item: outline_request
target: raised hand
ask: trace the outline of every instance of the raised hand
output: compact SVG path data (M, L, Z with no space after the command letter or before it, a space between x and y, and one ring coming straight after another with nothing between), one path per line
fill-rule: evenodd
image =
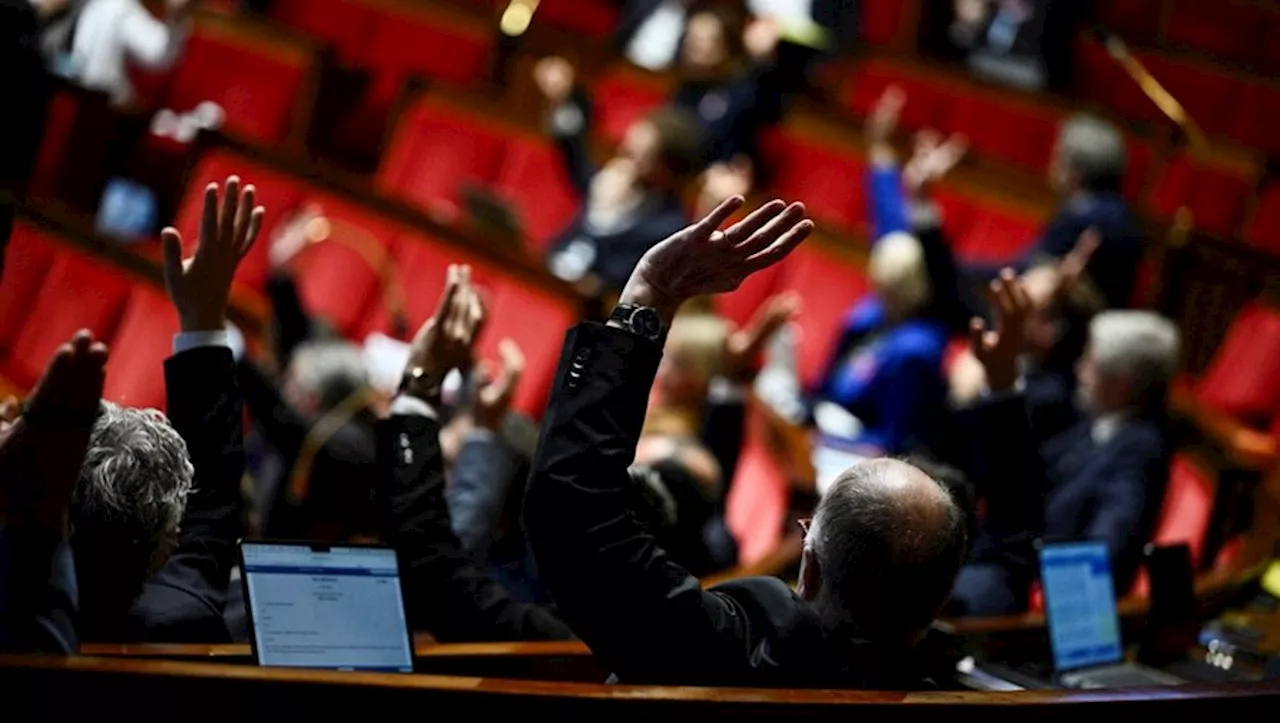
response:
M718 229L746 203L742 196L733 196L719 204L711 213L649 249L636 266L619 301L655 308L669 325L681 303L691 298L734 290L749 276L782 260L811 234L815 224L805 216L805 206L801 203L787 204L780 200L771 201L723 231Z
M15 416L12 402L5 401L3 430L0 435L0 515L11 520L32 520L49 528L60 530L72 487L78 475L101 399L108 351L103 344L95 342L90 332L82 330L69 342L58 348L29 397L20 416Z
M900 115L907 99L905 92L899 86L891 85L886 88L876 102L865 123L864 134L869 144L885 144L889 143L898 125Z
M909 195L920 196L929 184L936 182L947 174L963 159L969 148L968 138L961 134L953 134L944 140L938 130L926 129L916 134L912 157L903 168L903 181Z
M503 339L499 344L499 354L501 358L501 365L498 373L479 390L475 404L473 417L477 427L497 431L507 415L525 367L525 357L517 344L509 339Z
M972 320L970 326L970 344L973 355L983 365L990 390L994 392L1004 392L1014 388L1018 377L1018 359L1023 350L1025 321L1031 307L1030 298L1012 270L1004 269L997 280L992 281L988 290L989 301L995 316L993 330L988 330L984 321L978 318Z
M438 402L441 385L448 372L456 368L467 368L471 364L474 346L485 321L486 312L479 294L471 283L471 271L469 266L449 265L446 284L434 313L417 332L410 346L410 354L402 390L433 403Z
M801 309L801 300L799 295L792 292L776 295L768 299L744 328L736 330L727 337L725 344L724 359L725 373L728 378L741 383L749 382L754 373L756 363L764 347L776 332L793 318Z
M223 329L232 280L239 263L251 248L261 228L265 211L261 206L254 206L255 190L251 184L241 191L239 177L231 176L226 181L226 192L219 210L218 184L212 183L206 187L198 245L193 257L182 260L182 235L172 227L165 228L161 234L164 247L164 272L167 291L177 310L182 331L214 331Z

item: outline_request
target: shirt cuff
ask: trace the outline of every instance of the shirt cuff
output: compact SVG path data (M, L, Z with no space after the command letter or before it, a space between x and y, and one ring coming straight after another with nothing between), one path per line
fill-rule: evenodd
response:
M391 415L416 416L423 416L433 419L437 419L437 412L430 404L418 398L402 394L396 397L392 402L389 410Z
M746 398L746 389L744 385L735 383L725 377L716 377L711 380L708 391L708 400L712 403L734 403L743 402Z
M175 335L173 342L173 354L177 355L186 351L198 348L220 346L230 348L230 338L228 332L224 330L200 331L182 332Z

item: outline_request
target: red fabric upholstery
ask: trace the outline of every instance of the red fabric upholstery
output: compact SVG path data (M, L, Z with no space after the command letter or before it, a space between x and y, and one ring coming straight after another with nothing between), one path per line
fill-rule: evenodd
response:
M293 127L295 108L314 59L309 49L285 44L269 45L262 39L243 36L227 28L197 23L195 31L189 41L182 60L174 71L168 85L164 105L178 112L189 111L205 100L216 102L225 112L225 130L237 135L263 141L282 141L288 137Z
M1243 86L1240 79L1216 67L1173 59L1147 52L1141 58L1151 72L1183 105L1187 112L1203 129L1212 134L1224 133L1240 109ZM1155 105L1140 92L1130 92L1132 101L1121 105L1126 106L1136 103L1141 112L1133 115L1156 122L1164 122L1164 116Z
M165 359L171 354L173 337L179 330L176 312L161 288L145 283L137 283L131 293L110 348L104 398L123 405L164 409L166 405L163 365Z
M1274 132L1274 125L1270 120L1280 115L1280 85L1273 79L1260 79L1244 83L1239 88L1240 93L1239 108L1235 114L1227 135L1238 141L1273 155L1280 155L1280 136ZM1280 47L1278 43L1269 43L1268 47ZM1276 30L1280 32L1280 22L1276 22ZM1280 67L1280 57L1275 64Z
M1251 303L1242 309L1230 326L1213 359L1195 387L1201 400L1223 412L1240 418L1260 421L1271 419L1280 404L1280 311L1259 303Z
M750 432L741 455L735 476L726 499L726 524L739 543L739 565L749 565L762 559L776 548L782 537L789 496L789 488L785 475L760 439L755 419L749 422Z
M1238 169L1215 165L1195 164L1184 154L1173 159L1163 171L1151 193L1149 205L1154 212L1169 219L1183 204L1190 209L1197 227L1220 238L1234 239L1244 219L1248 199L1252 196L1254 179Z
M1057 111L1029 103L1021 103L1002 99L986 98L975 95L966 102L956 103L954 124L943 130L966 134L975 150L995 159L1038 170L1046 168L1051 158L1061 118Z
M846 312L869 291L869 283L862 270L843 260L838 259L816 246L806 245L799 248L784 262L785 266L779 280L778 291L796 291L803 300L804 310L796 320L799 331L798 365L802 381L808 386L816 383L826 364L842 325Z
M42 231L25 223L20 222L15 225L4 260L4 274L0 281L0 353L10 348L28 323L35 324L35 318L31 314L36 300L57 255L64 253L53 245Z
M9 379L20 385L29 386L37 380L57 347L71 339L79 329L88 328L99 339L110 343L131 289L131 282L123 273L95 259L70 252L59 254L49 271L39 293L27 308L29 321L24 326L12 347L4 371Z
M268 252L273 231L297 208L302 199L302 193L296 180L254 164L240 156L227 152L213 152L203 156L189 177L185 194L178 210L174 226L182 233L187 253L191 253L196 246L203 207L204 190L208 183L215 182L221 187L229 175L239 175L243 184L254 184L256 193L256 203L265 207L267 211L258 240L237 269L237 281L249 288L262 289L270 270Z
M569 177L558 150L548 141L522 136L512 136L506 146L505 156L498 171L494 190L514 206L531 250L540 255L569 223L581 204L581 200Z
M433 313L443 291L448 265L452 263L469 264L475 269L484 269L475 259L455 252L438 241L417 233L402 233L391 247L394 260L394 275L404 293L404 306L409 336ZM366 323L356 336L362 337L375 331L387 334L391 333L389 313L382 303L374 303L368 315Z
M1154 153L1150 141L1129 134L1126 138L1126 165L1123 183L1123 194L1129 201L1136 201L1141 198L1148 184Z
M865 166L861 158L851 152L836 151L818 142L800 138L784 133L771 133L764 138L764 150L774 171L772 190L783 198L803 199L810 215L819 220L849 229L857 228L866 222Z
M1190 459L1183 455L1176 455L1173 460L1163 506L1152 540L1157 545L1187 544L1190 549L1193 566L1198 565L1201 559L1212 515L1216 490L1213 479Z
M748 323L762 304L776 292L786 262L768 268L749 276L735 292L713 296L716 312L728 320L736 327L742 327Z
M510 338L521 348L526 360L526 367L513 403L513 409L541 418L556 370L566 330L578 321L578 311L572 303L522 282L515 275L502 278L495 277L490 284L489 318L478 346L479 356L495 362L499 359L497 349L501 339Z
M1276 11L1256 6L1230 2L1207 3L1202 0L1169 0L1169 9L1164 26L1164 35L1166 42L1220 57L1246 62L1254 57L1261 45L1266 43L1265 33L1268 29L1268 20Z
M594 122L593 133L613 143L621 141L630 125L665 103L668 93L657 83L646 83L630 74L618 72L606 75L595 82L593 94Z
M948 87L944 80L927 78L917 75L895 63L885 60L873 60L859 65L855 70L852 81L845 89L842 100L844 106L860 117L866 117L874 106L876 101L889 85L898 85L906 93L907 101L901 113L900 124L904 129L915 130L928 127L944 130L954 128L959 91Z
M457 212L460 190L468 184L490 185L497 177L507 142L507 132L490 122L481 121L471 115L424 98L412 106L397 125L394 136L386 151L378 177L379 185L410 201L428 208L442 208L452 212Z
M1154 39L1159 27L1158 21L1164 0L1125 0L1121 2L1098 3L1099 20L1131 42L1150 40Z
M861 11L861 38L870 45L887 45L895 38L902 21L902 11L905 4L902 0L863 0Z
M1256 210L1245 231L1245 239L1255 246L1280 254L1280 182L1271 182L1260 191Z
M998 209L988 207L975 212L964 231L951 240L953 250L957 257L965 262L998 264L1021 256L1037 238L1043 223L1042 219L1023 216L1010 210Z
M606 0L542 0L538 5L534 20L535 24L542 24L597 38L608 36L612 33L618 21L619 6ZM500 3L506 5L505 0Z
M494 37L484 23L466 22L431 11L401 6L379 9L362 61L370 67L374 77L370 93L372 102L382 104L393 101L411 74L461 84L479 81L485 70Z
M359 59L368 45L380 9L365 0L273 0L269 7L272 17L287 25L328 41L339 58L343 60Z

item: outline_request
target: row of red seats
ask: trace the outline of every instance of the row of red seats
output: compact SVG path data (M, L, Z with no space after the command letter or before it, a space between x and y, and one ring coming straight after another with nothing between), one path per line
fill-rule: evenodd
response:
M431 314L442 290L448 263L469 263L488 298L490 319L479 347L483 355L494 357L498 340L509 337L519 344L527 357L527 371L514 405L520 410L540 415L559 356L561 335L578 317L576 299L522 278L522 274L415 227L408 226L330 191L315 182L255 162L234 151L218 149L205 154L193 172L175 224L189 240L194 237L201 211L203 186L235 173L258 188L259 202L269 209L261 240L243 263L236 282L250 289L261 290L269 273L268 246L273 233L295 210L310 204L318 204L329 223L334 241L313 244L301 254L296 272L300 295L308 310L329 320L341 334L359 340L374 332L393 333L392 319L383 302L383 282L356 246L374 243L392 258L395 281L405 294L404 308L410 328L416 328Z
M1280 7L1255 0L1220 0L1216 2L1201 0L1125 0L1121 2L1099 3L1098 19L1129 41L1150 44L1161 44L1200 52L1210 56L1249 65L1263 71L1280 68L1280 48L1272 41L1280 32Z
M178 329L176 314L157 283L131 274L23 220L16 224L7 255L4 279L0 283L0 374L10 386L23 391L35 384L55 350L81 328L90 329L97 338L109 344L110 352L104 398L133 406L163 408L165 403L163 360L170 354L173 335Z

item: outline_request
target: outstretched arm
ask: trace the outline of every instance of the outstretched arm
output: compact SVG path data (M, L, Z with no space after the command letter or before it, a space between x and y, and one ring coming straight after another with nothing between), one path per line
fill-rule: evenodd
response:
M561 615L604 663L628 682L705 678L711 665L749 665L744 614L728 596L703 591L697 579L669 558L631 511L629 466L633 461L650 390L661 355L661 340L612 321L609 325L584 323L568 333L544 423L525 505L526 527L543 583L556 600ZM665 328L682 302L692 297L733 290L750 274L778 262L799 244L813 229L801 205L774 201L723 232L716 230L744 203L740 196L724 202L708 216L652 248L636 268L619 302L649 308Z

